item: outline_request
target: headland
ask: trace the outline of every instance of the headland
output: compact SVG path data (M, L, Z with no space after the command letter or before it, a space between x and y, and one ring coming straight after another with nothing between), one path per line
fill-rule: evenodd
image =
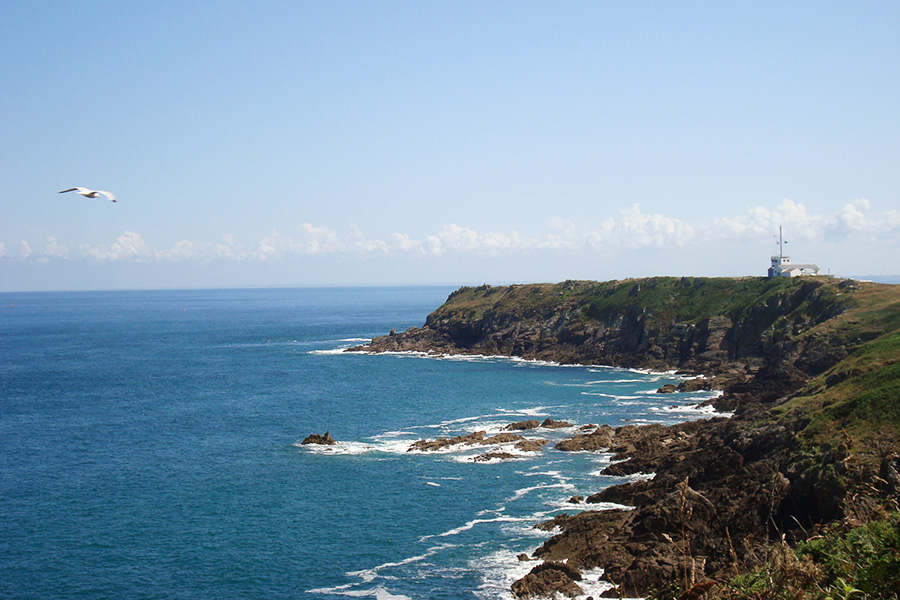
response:
M609 488L586 498L580 512L560 515L539 527L558 532L531 554L540 564L512 587L517 598L575 595L580 571L601 567L619 595L664 598L799 597L811 589L825 593L838 584L836 574L795 552L797 546L880 523L896 523L900 478L900 286L818 277L780 278L655 278L608 282L568 281L557 284L464 287L456 291L418 327L382 336L351 350L501 355L569 363L666 370L706 376L685 381L681 390L716 389L723 392L713 403L734 416L665 426L598 427L558 444L559 450L612 451L620 459L605 470L609 474L656 473L655 477ZM899 582L900 562L897 558L893 573L865 580L871 598ZM599 501L633 506L628 510L590 510Z

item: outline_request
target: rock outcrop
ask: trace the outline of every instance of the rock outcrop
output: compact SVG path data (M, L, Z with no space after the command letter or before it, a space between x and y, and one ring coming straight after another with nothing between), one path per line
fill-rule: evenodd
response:
M301 443L301 445L313 444L324 445L334 445L338 443L331 437L330 432L325 432L324 434L318 434L314 433L307 436Z

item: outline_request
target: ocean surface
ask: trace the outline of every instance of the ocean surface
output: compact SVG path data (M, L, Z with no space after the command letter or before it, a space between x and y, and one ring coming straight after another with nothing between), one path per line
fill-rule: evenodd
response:
M489 436L515 420L554 418L575 424L673 422L706 416L694 406L709 394L656 394L655 390L678 376L609 368L566 366L495 357L430 358L412 354L374 355L341 352L374 336L416 325L445 300L452 287L13 293L0 306L0 597L39 599L83 598L172 599L481 599L510 598L509 585L535 565L517 560L551 535L532 527L560 512L578 510L566 501L624 480L598 474L610 461L609 454L557 452L552 442L575 434L575 429L529 431L526 436L552 440L543 450L506 461L472 461L488 449L468 447L435 453L407 452L411 442L486 430ZM327 431L340 443L334 446L299 446L304 436ZM599 572L590 574L585 591L599 592Z

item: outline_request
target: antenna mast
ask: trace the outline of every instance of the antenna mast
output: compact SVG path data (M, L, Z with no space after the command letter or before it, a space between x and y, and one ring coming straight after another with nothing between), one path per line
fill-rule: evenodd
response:
M783 263L783 243L782 230L782 226L779 226L779 263Z

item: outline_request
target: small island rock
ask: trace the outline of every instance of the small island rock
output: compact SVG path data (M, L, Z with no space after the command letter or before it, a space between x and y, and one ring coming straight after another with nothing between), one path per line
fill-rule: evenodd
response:
M314 433L307 436L301 443L301 445L313 444L326 445L335 445L337 442L331 437L329 432L325 431L324 435Z

